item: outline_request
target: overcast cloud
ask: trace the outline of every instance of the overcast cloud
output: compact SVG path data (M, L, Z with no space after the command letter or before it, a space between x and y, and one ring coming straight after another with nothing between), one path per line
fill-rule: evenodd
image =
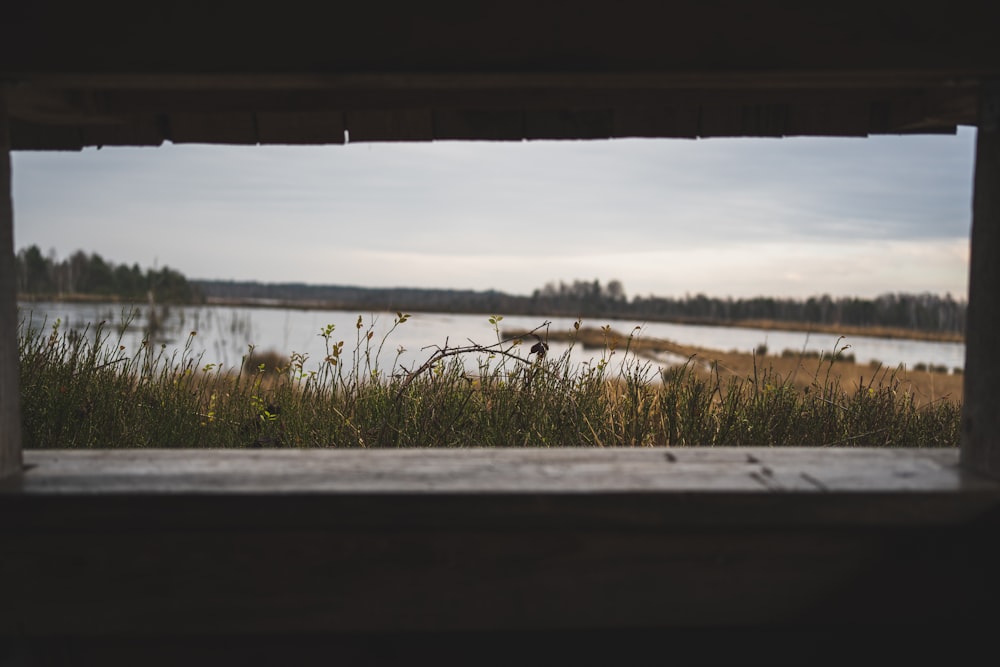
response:
M387 286L456 287L527 293L549 281L620 278L629 294L746 296L873 295L888 291L966 294L975 130L964 128L955 136L876 137L867 139L740 139L501 143L365 144L318 147L165 146L153 149L92 149L77 153L14 153L15 242L18 248L36 244L63 257L80 248L113 261L175 267L189 277Z

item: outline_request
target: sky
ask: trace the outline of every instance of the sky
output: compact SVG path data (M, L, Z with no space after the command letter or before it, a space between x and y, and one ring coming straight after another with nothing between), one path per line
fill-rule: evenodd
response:
M62 259L77 250L96 252L111 262L176 268L189 278L347 285L490 289L525 295L549 282L620 279L628 295L748 297L873 296L891 291L966 296L975 128L960 128L957 135L827 138L494 142L366 143L316 147L171 145L154 148L108 148L69 152L15 152L12 159L16 249L34 244Z

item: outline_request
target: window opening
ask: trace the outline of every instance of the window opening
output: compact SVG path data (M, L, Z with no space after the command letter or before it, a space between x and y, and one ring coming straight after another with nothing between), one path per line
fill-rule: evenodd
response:
M909 368L938 374L938 392L960 391L964 350L960 341L968 267L968 202L975 131L963 127L956 136L877 137L860 140L818 138L496 143L372 144L303 148L170 145L154 149L109 149L72 154L14 153L15 197L21 287L42 296L72 294L100 268L110 285L129 274L169 281L176 269L214 301L240 305L182 306L148 288L133 314L119 302L21 302L30 322L72 329L107 321L111 327L134 324L119 341L126 355L145 344L165 346L164 357L195 361L193 371L224 367L251 374L268 364L306 374L334 367L329 377L412 378L417 370L442 373L450 354L434 363L433 353L479 345L462 356L467 380L475 387L485 355L516 366L573 350L572 363L582 374L631 357L659 383L662 370L715 361L700 350L742 351L762 360L795 353L849 356L873 369ZM955 334L951 340L908 341L826 331L809 333L713 326L728 318L768 320L779 310L841 323L866 309L898 322ZM279 406L254 391L249 397L259 432L285 420ZM253 436L255 445L288 444L277 436ZM675 342L673 348L640 349L651 339ZM597 337L583 342L578 331L590 328ZM211 404L198 413L211 424ZM631 444L671 444L642 438ZM142 242L123 230L142 230Z

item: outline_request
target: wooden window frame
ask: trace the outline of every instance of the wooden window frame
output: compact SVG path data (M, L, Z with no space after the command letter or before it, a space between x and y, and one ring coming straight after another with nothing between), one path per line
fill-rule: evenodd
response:
M995 578L1000 502L1000 348L993 333L1000 317L1000 116L1000 86L991 83L980 90L962 441L960 451L757 449L343 452L159 451L22 452L17 395L16 307L8 123L0 96L0 500L0 518L12 539L1 587L18 608L0 612L0 625L30 644L46 638L165 635L276 633L557 632L562 629L773 627L796 630L851 617L853 625L879 624L889 617L908 623L961 624L987 618L998 588ZM908 581L921 576L932 584L923 604L911 595ZM92 600L110 590L110 603Z

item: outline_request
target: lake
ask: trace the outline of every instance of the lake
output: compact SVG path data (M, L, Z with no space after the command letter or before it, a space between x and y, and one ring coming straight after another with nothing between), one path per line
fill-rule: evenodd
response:
M166 344L168 352L185 347L189 340L193 353L203 355L201 362L237 366L252 344L258 352L275 351L287 356L292 352L304 353L316 365L327 355L320 331L329 324L335 325L332 341L344 340L344 358L349 361L359 336L357 311L318 310L216 306L168 306L157 343ZM771 354L780 354L784 349L831 352L838 343L837 335L727 327L720 327L594 318L583 320L583 327L608 326L625 335L639 325L641 337L668 339L682 344L748 352L766 344ZM420 365L440 346L458 347L473 342L485 345L496 342L496 335L487 315L415 313L385 339L378 367L386 369L395 361L409 370ZM63 328L81 330L103 321L130 353L140 347L147 322L147 306L138 305L135 317L129 321L130 306L116 303L71 303L37 302L19 304L19 317L37 327L50 327L58 317ZM902 363L910 369L917 363L942 365L952 370L964 366L964 344L853 336L840 341L862 364L875 360L893 368ZM373 355L391 327L396 315L389 313L362 313L362 337L371 330ZM534 329L547 320L537 316L504 316L500 328ZM571 330L574 318L549 318L551 331ZM582 364L599 355L600 351L576 349L571 360ZM549 356L561 355L568 347L565 343L552 342ZM684 360L665 357L656 359L660 365ZM475 359L469 359L470 368L475 368Z

